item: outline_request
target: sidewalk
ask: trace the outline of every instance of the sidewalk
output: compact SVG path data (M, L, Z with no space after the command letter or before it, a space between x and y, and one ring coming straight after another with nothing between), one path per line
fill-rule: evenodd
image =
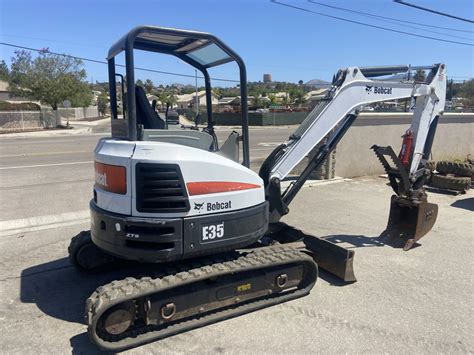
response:
M5 138L14 138L37 137L62 136L77 135L83 135L92 133L93 128L102 124L110 123L110 118L105 118L100 120L92 121L70 121L69 123L72 129L47 129L35 131L10 133L5 133L0 135L0 139ZM67 124L64 120L62 124Z
M110 122L111 118L109 117L105 117L107 118L104 118L92 121L82 120L75 121L71 120L69 121L70 125L74 127L77 126L88 127L92 127L106 123ZM64 125L64 120L63 123Z

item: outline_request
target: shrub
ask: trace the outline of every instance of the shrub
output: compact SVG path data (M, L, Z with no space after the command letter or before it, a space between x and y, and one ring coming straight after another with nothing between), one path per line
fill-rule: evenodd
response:
M14 103L4 101L0 101L0 111L40 111L41 109L39 105L35 103L30 102Z

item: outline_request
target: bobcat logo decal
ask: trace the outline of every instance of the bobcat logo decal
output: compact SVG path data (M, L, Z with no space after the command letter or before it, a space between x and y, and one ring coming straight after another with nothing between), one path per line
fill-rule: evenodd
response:
M200 212L202 209L204 205L204 203L198 203L194 202L194 210L196 210Z
M367 84L365 89L367 93L370 93L372 90L373 86L369 86Z

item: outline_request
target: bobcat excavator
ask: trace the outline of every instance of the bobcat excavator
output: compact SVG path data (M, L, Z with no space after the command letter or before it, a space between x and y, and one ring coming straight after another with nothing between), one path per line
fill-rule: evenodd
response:
M288 213L290 204L312 171L321 164L356 119L361 106L381 101L411 98L414 106L411 126L404 136L402 150L398 156L391 147L372 146L385 169L394 192L385 237L397 242L407 250L432 228L437 216L437 206L428 202L423 186L428 174L425 164L430 152L439 116L445 104L446 70L444 63L421 67L398 66L361 68L351 67L338 71L327 94L286 142L277 147L264 162L258 175L249 169L249 146L246 69L243 60L229 47L216 37L207 33L142 25L133 29L112 46L108 54L112 132L111 137L101 139L95 149L95 183L90 204L91 230L80 233L71 240L69 255L73 264L84 270L94 270L121 259L149 263L150 276L117 280L98 288L86 301L86 316L90 340L104 350L118 351L306 295L310 292L318 277L318 266L348 282L355 281L353 270L354 251L304 233L281 222L280 218ZM134 49L172 55L198 69L205 78L208 124L202 131L194 129L168 129L146 99L142 88L135 85L134 66ZM209 68L235 61L239 69L240 82L242 130L231 134L220 148L214 132ZM125 51L126 83L122 87L124 115L118 115L115 57ZM309 160L306 169L282 192L280 183L328 135L327 140ZM419 68L430 71L425 82L382 80L387 76L411 71ZM152 263L161 263L162 276L156 277Z

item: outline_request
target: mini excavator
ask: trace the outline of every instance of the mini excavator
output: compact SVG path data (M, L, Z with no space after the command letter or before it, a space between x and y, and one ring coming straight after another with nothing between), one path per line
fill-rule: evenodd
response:
M404 135L401 153L397 155L391 147L373 146L373 150L382 163L394 192L385 237L398 242L406 251L432 229L437 217L437 205L428 202L424 186L429 174L425 166L429 156L439 118L445 103L446 69L444 64L415 67L405 66L351 67L337 71L327 93L286 142L276 147L263 163L258 174L250 170L246 67L240 56L218 38L209 33L142 25L133 29L111 47L108 55L112 137L100 139L95 150L95 183L90 203L91 229L80 233L71 240L69 254L72 263L82 270L95 270L121 259L144 263L161 263L163 275L117 280L98 288L86 301L86 316L90 340L104 350L119 351L309 294L317 279L319 267L348 282L356 281L353 269L354 251L314 236L308 235L280 221L281 217L289 213L289 206L313 170L321 164L355 121L362 105L411 97L413 107L412 124ZM201 130L196 127L170 127L148 102L143 88L135 84L134 67L134 50L148 51L175 56L200 71L204 77L206 93L207 126ZM231 62L236 62L240 73L241 133L232 132L220 148L214 130L209 69ZM425 69L429 73L423 83L408 79L386 80L388 76L409 72L415 69ZM281 183L300 162L318 146L300 175L282 190ZM115 57L125 52L125 78L116 72ZM122 99L123 114L119 114L118 97Z

